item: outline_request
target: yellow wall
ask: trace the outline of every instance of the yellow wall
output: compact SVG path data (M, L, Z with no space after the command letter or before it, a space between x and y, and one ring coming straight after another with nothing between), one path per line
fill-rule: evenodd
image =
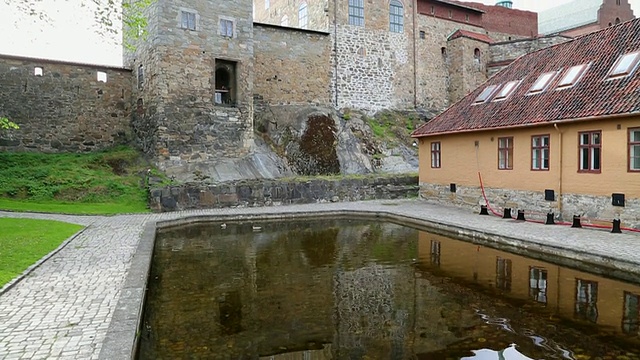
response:
M529 299L529 267L535 267L547 270L546 308L562 317L570 319L574 318L577 279L597 282L597 300L596 304L598 311L597 324L609 326L617 332L622 332L621 324L623 317L624 291L640 296L640 286L602 277L538 260L532 259L487 247L421 231L419 235L418 249L420 264L425 264L428 268L431 261L431 241L440 241L440 264L438 268L448 276L479 284L489 288L495 287L496 281L496 261L497 257L511 260L511 290L504 293L506 296L519 299Z
M629 128L640 127L640 117L585 122L567 123L558 126L562 133L562 158L560 154L560 135L553 126L547 125L527 128L455 134L420 138L419 145L420 167L419 171L420 183L445 184L455 183L460 186L479 186L477 171L480 169L485 187L507 189L537 191L552 189L559 193L560 176L562 176L562 193L611 196L612 193L623 192L627 198L640 198L640 173L631 173L627 172L628 150L627 136ZM578 173L578 131L602 130L602 169L600 174ZM531 171L531 136L550 134L550 171ZM513 170L498 170L498 137L514 136L514 161ZM440 140L442 157L441 168L431 169L430 143ZM476 152L475 141L479 141Z

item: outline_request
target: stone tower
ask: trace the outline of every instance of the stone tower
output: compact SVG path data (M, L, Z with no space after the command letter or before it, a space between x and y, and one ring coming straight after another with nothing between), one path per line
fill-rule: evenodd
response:
M147 11L148 21L148 36L137 44L135 50L126 52L124 62L134 73L134 101L136 110L132 121L137 140L146 154L153 158L161 169L193 168L193 164L240 158L250 153L253 142L253 39L252 0L157 0Z

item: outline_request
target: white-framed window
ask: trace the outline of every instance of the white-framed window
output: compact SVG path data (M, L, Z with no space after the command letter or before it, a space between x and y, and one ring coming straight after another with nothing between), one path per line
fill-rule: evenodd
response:
M181 10L181 18L180 27L184 29L195 31L196 29L196 13L191 11Z
M349 0L349 25L364 26L364 0Z
M613 66L608 74L608 79L615 78L621 78L630 75L636 68L640 62L640 51L636 51L628 54L621 55Z
M300 4L298 12L298 23L300 28L307 29L308 27L308 6L306 1L304 1Z
M513 170L513 149L514 151L513 142L513 137L502 137L498 139L498 169L503 170Z
M556 89L562 89L571 87L577 84L583 74L584 74L588 64L583 64L574 66L568 69L558 84Z
M529 90L527 94L536 94L544 92L547 87L550 83L552 79L556 76L557 72L553 71L555 72L549 72L541 74L536 81Z
M550 141L550 135L536 135L532 136L531 149L532 154L531 161L531 170L538 171L545 170L549 170Z
M584 172L601 173L601 131L592 131L588 132L579 132L579 172Z
M403 6L401 2L397 0L391 0L389 5L390 27L391 32L399 33L403 33L404 29L404 13Z
M265 10L268 10L270 7L270 0L265 0L264 5Z
M285 16L282 16L280 23L281 26L289 26L289 20L287 15L283 15Z
M483 90L474 101L474 104L478 104L483 103L489 100L489 98L493 95L500 85L490 85ZM442 51L443 55L446 55L446 49L442 47Z
M505 84L500 91L495 97L493 100L496 101L504 100L512 94L520 83L520 80L516 80L514 81L510 81Z
M234 23L232 20L221 18L219 21L219 33L221 36L228 37L232 38L234 33Z
M440 168L441 166L441 143L439 142L432 142L431 145L431 168Z
M97 71L97 80L98 82L102 82L106 83L107 81L107 73L102 71Z
M628 140L629 150L629 171L634 172L640 172L640 128L633 128L629 130L629 136Z
M40 67L38 66L34 68L34 75L37 76L43 76L43 67Z

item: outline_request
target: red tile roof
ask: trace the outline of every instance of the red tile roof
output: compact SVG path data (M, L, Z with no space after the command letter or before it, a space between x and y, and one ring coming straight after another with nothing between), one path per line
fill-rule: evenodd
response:
M458 39L456 38L464 37L476 40L487 43L489 43L489 44L493 42L491 38L487 35L459 29L460 30L455 31L448 39L449 40Z
M625 115L640 114L640 66L628 77L611 80L605 80L611 68L621 55L640 50L640 18L579 37L571 41L556 45L522 56L491 78L481 86L424 125L414 131L412 136L417 137L448 133L475 131L500 128L538 125L564 121L574 121L613 115ZM503 85L512 80L523 80L508 98L502 101L473 104L478 95L489 85ZM591 64L579 81L572 87L556 91L556 85L569 67L586 63ZM542 73L563 70L552 81L544 92L533 95L526 95L531 87Z

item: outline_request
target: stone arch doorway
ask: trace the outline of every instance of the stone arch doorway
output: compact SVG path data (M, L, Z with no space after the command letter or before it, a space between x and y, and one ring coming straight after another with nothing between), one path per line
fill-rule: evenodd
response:
M234 106L236 103L236 64L233 62L220 60L216 60L214 77L215 79L215 95L214 102L219 105L225 105Z

